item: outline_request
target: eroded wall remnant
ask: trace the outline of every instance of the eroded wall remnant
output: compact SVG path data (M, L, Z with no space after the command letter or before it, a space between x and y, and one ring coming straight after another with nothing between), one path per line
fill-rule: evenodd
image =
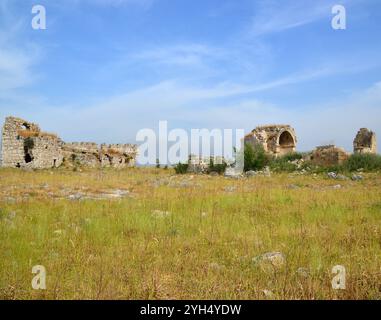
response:
M349 155L343 148L336 147L335 145L327 145L325 146L320 146L315 149L310 155L308 160L315 164L323 166L329 166L341 164L346 160L348 159Z
M277 157L286 154L295 152L296 150L297 139L295 131L290 125L267 125L265 126L260 126L255 128L252 132L245 136L245 144L250 144L253 146L260 144L263 147L266 153L273 155Z
M135 165L135 159L137 155L137 146L130 144L115 144L109 145L103 144L99 146L95 143L88 143L84 142L76 143L64 143L57 135L43 132L38 125L15 117L7 117L2 132L2 167L42 169L58 167L63 164L69 166L79 165L93 167L107 167L122 168Z
M354 140L353 145L354 149L354 153L370 153L374 154L377 153L377 149L376 134L372 131L366 128L361 128L358 132Z

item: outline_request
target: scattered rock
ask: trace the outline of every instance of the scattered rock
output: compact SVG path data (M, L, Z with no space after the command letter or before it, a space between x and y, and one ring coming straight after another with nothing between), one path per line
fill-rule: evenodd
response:
M254 171L252 170L245 172L245 175L248 177L262 176L269 177L271 176L271 172L269 167L267 166L262 170Z
M224 188L224 191L229 193L234 192L236 191L237 187L233 186L228 186Z
M112 191L102 193L98 195L91 195L85 198L92 199L100 200L105 199L117 199L122 198L128 195L129 193L129 191L127 190L123 190L118 189L114 190L110 190Z
M152 214L152 216L159 218L163 218L169 216L171 213L167 211L155 210L153 210L151 214Z
M248 177L253 177L257 175L257 172L252 170L248 171L244 174Z
M265 289L266 290L262 290L262 293L268 298L273 298L274 296L273 292L269 290Z
M363 180L363 176L358 174L353 174L351 178L353 181L359 181Z
M349 178L341 174L338 174L334 172L330 172L327 174L329 178L337 180L348 180Z
M266 271L270 270L279 269L285 264L286 260L285 256L280 252L269 252L262 255L253 258L253 262L255 265L259 265L262 269L262 270Z
M342 187L343 186L339 184L334 186L331 188L338 190L336 189L341 189Z
M330 172L327 174L329 178L334 179L338 178L337 177L337 174L334 172Z
M242 177L242 173L236 170L234 169L236 168L226 168L224 175L225 177L230 178L238 179Z
M263 171L263 174L268 177L272 176L271 175L271 172L269 167L267 166L266 166Z
M310 271L306 268L301 267L297 269L296 273L301 277L306 278L308 277L310 272L308 272Z
M77 194L72 194L68 196L68 199L73 201L80 200L82 199L83 195L79 193L75 193Z

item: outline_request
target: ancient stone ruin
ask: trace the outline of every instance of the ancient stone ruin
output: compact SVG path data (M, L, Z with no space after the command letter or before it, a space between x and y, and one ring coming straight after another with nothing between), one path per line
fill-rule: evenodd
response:
M212 163L215 165L221 165L227 163L223 156L215 156L205 157L194 155L190 155L188 161L188 170L187 168L188 173L207 173L210 168Z
M7 117L2 132L2 167L44 169L58 167L62 165L71 166L107 167L122 168L129 166L134 166L137 153L137 146L130 144L113 144L109 145L103 144L99 146L95 143L64 143L57 135L43 132L37 124L31 123L19 118L11 117Z
M349 155L343 148L336 147L335 145L328 145L324 146L320 146L315 149L309 156L309 160L316 165L329 166L341 164L346 160L348 159Z
M378 152L377 151L376 135L374 132L369 130L365 128L361 128L358 132L355 138L353 143L354 149L354 153L370 153L374 154Z
M289 125L267 125L265 126L260 126L256 128L244 138L244 143L254 146L258 145L262 146L265 152L270 155L276 157L295 152L297 140L295 130ZM206 173L210 167L211 161L215 164L225 164L229 166L231 164L229 160L222 157L211 157L207 158L196 155L190 155L188 162L188 172L197 173Z
M260 126L251 131L252 132L245 136L245 144L249 144L253 146L260 145L264 148L265 152L276 157L290 153L295 152L297 140L296 136L295 131L290 125L268 125L264 126Z

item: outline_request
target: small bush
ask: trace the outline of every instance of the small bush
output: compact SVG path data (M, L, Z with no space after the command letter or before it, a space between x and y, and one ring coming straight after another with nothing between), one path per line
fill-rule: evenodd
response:
M372 171L381 170L381 157L380 155L372 154L353 154L344 162L343 166L346 170L351 171L355 171L359 169L363 169L365 171Z
M269 164L269 158L265 152L264 148L260 145L257 145L253 146L250 144L245 144L244 157L244 169L245 171L256 170L260 170L262 169Z
M301 160L303 158L303 154L301 153L295 152L291 152L293 153L288 153L284 155L277 159L282 159L284 161L288 161Z
M277 171L292 172L298 170L298 166L296 164L292 163L292 161L299 160L303 158L303 155L300 153L289 153L277 158L272 158L269 165L272 170Z
M214 164L214 162L212 158L209 166L208 173L215 172L219 174L223 174L225 172L227 165L224 161L222 164Z
M188 164L185 164L179 163L174 167L176 174L186 174L188 169Z
M285 172L293 172L297 170L298 169L296 164L294 164L281 158L273 158L270 163L270 167L272 171Z

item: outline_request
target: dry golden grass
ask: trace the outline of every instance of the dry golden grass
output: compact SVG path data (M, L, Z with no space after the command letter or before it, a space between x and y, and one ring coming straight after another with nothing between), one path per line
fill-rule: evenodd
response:
M23 138L40 137L45 137L53 139L58 139L58 137L56 134L52 133L36 131L28 130L19 130L18 133L19 136Z
M23 138L25 138L38 137L40 133L39 131L25 130L19 130L18 133L19 136Z
M119 156L124 154L122 152L118 150L113 148L109 148L109 150L108 148L106 152L105 150L105 153L111 156Z
M324 176L291 176L284 174L240 180L231 180L219 177L183 175L174 177L172 170L135 168L123 170L85 170L77 172L62 169L50 171L29 172L14 170L0 170L0 299L265 299L264 290L271 291L274 299L381 299L381 174L367 174L365 180L359 182L330 180ZM54 197L64 190L98 193L113 189L130 190L130 195L121 199L73 201ZM280 251L286 256L286 263L282 269L263 270L252 262L253 257L272 251ZM45 265L47 272L47 290L37 291L31 288L33 265ZM343 265L347 269L346 290L332 290L332 267L336 265ZM298 268L308 268L309 274L306 278L297 273ZM342 185L338 190L333 187L338 184Z

